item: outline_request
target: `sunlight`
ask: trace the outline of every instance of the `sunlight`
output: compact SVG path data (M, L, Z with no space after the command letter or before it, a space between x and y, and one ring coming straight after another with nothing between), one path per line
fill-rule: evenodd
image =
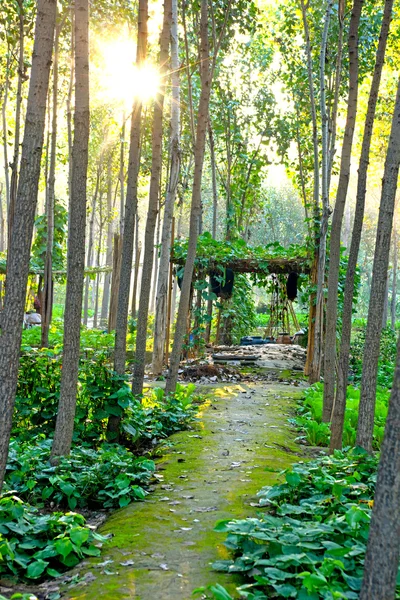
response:
M131 106L134 98L146 102L155 97L159 89L160 81L159 73L155 67L149 64L143 65L140 69L135 65L136 45L133 40L125 39L120 39L106 43L102 43L99 48L101 55L101 95L104 101L121 103L127 109Z

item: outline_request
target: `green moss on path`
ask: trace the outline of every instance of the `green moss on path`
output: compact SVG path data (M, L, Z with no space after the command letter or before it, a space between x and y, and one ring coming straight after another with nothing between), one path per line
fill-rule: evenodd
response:
M64 588L62 598L85 600L115 600L133 598L144 600L189 600L194 588L218 582L233 590L233 577L211 571L210 563L219 558L226 558L226 548L222 545L225 535L213 532L216 520L256 515L257 492L261 487L276 482L276 474L264 470L268 468L284 469L298 459L293 431L287 421L300 391L281 384L252 384L214 388L211 402L206 405L197 429L172 436L172 450L159 462L157 474L160 480L155 491L142 503L135 503L114 513L100 530L104 534L113 533L113 538L104 548L101 559L85 560L78 573L83 579L82 583L74 587Z

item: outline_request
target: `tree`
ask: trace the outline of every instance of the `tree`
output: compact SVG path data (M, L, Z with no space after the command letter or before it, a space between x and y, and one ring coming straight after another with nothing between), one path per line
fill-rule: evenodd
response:
M168 268L170 257L172 220L180 170L180 87L178 41L178 11L177 0L172 0L171 43L171 73L172 91L170 129L170 172L164 209L159 268L157 286L152 366L153 374L160 374L162 370L164 354L164 348L166 333L167 317L168 278L169 272Z
M361 154L359 164L355 215L345 283L342 319L342 329L338 365L337 386L331 428L331 440L330 444L331 450L342 447L342 442L349 364L353 301L357 264L364 218L367 177L370 149L377 102L388 37L393 5L393 0L385 0L385 4L377 53L368 102L368 106L364 129Z
M80 330L82 307L85 259L85 230L86 224L87 180L90 111L89 106L89 7L88 0L75 0L75 92L74 137L72 155L71 195L69 211L66 304L64 322L63 357L59 404L51 455L53 459L59 456L69 454L72 442L76 404L80 343Z
M44 134L46 106L56 17L56 0L38 0L31 74L28 97L25 127L18 187L15 206L13 230L8 254L7 285L4 308L1 314L0 347L0 491L3 483L11 431L17 381L26 289L29 269L30 252L37 199Z
M365 560L363 581L359 600L394 600L396 593L396 581L398 573L400 550L400 337L397 349L397 362L385 429L384 439L382 445L376 485L373 510Z
M142 102L139 96L134 99L132 110L130 137L130 144L127 174L127 185L125 203L124 229L118 301L115 336L114 365L115 371L120 374L125 374L126 344L130 287L133 255L135 219L137 212L138 179L140 164L140 148L141 126ZM137 68L140 69L145 61L147 52L147 38L148 0L139 0L138 17L137 49L136 62ZM109 430L116 432L118 428L119 418L109 417Z
M400 79L399 79L390 137L385 164L376 240L370 300L364 350L357 435L357 444L368 451L372 451L372 443L375 407L377 374L379 355L379 344L381 336L383 307L385 298L394 210L400 164Z
M152 157L148 212L146 224L142 275L137 325L135 362L134 367L134 375L132 385L132 392L139 395L142 391L144 374L148 316L154 253L154 235L157 217L160 191L160 178L162 163L162 132L164 99L166 87L168 55L171 29L172 13L172 0L164 0L164 10L163 25L160 40L160 54L159 58L161 82L159 91L155 99L152 132Z
M192 282L201 214L201 185L203 169L207 129L212 78L219 46L214 49L213 65L210 71L208 28L208 5L207 0L201 0L200 32L200 57L201 91L197 117L197 124L194 154L194 177L193 182L188 249L183 278L174 340L166 386L167 394L175 391L182 347L185 334ZM225 24L229 16L231 1L226 9ZM226 27L222 28L221 39Z
M329 259L328 294L326 312L325 352L324 365L324 394L323 419L326 423L331 420L331 416L334 397L335 383L336 343L337 309L342 223L350 176L351 154L357 113L359 68L358 63L358 32L363 4L363 0L354 0L348 39L349 61L349 88L346 123L342 149L340 173L335 205L332 221L330 240Z

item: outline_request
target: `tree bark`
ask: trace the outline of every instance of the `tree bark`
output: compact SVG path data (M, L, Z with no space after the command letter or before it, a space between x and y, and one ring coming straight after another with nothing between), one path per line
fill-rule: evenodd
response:
M396 593L396 580L398 572L400 549L400 424L400 339L398 341L397 362L385 430L384 440L382 445L376 485L375 497L364 566L364 575L359 600L394 600Z
M50 160L48 179L48 188L46 197L47 201L46 211L47 219L47 235L46 250L43 279L44 283L41 306L41 316L42 320L41 329L41 347L48 347L49 341L49 330L52 317L53 291L53 256L54 234L55 189L55 176L57 145L58 113L58 79L59 49L59 39L63 23L56 25L54 47L53 78L52 103L52 114L51 137Z
M395 331L396 319L397 297L397 282L398 260L398 240L399 242L396 220L395 223L392 237L393 241L393 263L392 286L391 311L391 328Z
M107 229L106 266L111 266L113 259L113 234L112 211L112 154L110 153L107 166ZM101 327L107 327L110 295L111 273L106 273L104 283L100 323Z
M164 0L164 11L163 26L160 38L160 71L162 84L155 101L154 110L152 136L152 160L148 210L145 234L142 275L138 314L134 371L132 386L133 394L141 394L142 390L144 377L148 314L154 251L154 233L158 210L158 202L160 190L160 175L162 164L162 138L163 110L166 82L168 56L172 17L172 0Z
M332 223L330 241L328 287L328 293L326 311L326 323L324 369L324 390L323 421L327 422L331 420L335 389L337 309L340 260L341 232L350 176L351 156L357 111L358 97L358 77L359 73L358 54L358 32L363 4L363 0L354 0L349 32L348 44L349 58L349 86L346 123L342 148L340 174Z
M154 374L162 373L166 328L168 287L168 276L171 247L171 231L173 214L179 178L180 166L180 91L178 40L178 13L177 0L172 0L171 42L172 102L171 110L170 149L170 169L168 185L164 209L164 215L162 231L158 281L156 301L154 339L152 365L152 370Z
M391 131L385 164L376 240L370 300L364 352L357 434L357 444L368 451L372 451L372 442L374 422L377 375L382 324L382 315L385 296L394 208L397 188L400 163L400 79L399 79Z
M380 36L368 103L358 174L357 195L353 229L345 282L343 313L342 318L342 331L338 364L337 386L335 400L335 408L333 413L331 429L331 451L342 448L342 442L349 364L354 286L364 215L368 165L371 142L377 102L388 37L393 4L393 0L385 0L385 4Z
M77 392L80 340L85 260L85 242L87 191L88 150L90 117L89 102L89 0L75 0L75 94L74 135L72 159L71 197L69 211L66 302L65 308L64 325L63 355L59 405L51 454L53 461L57 457L69 454L72 442Z
M4 86L4 93L2 105L2 113L3 145L4 169L6 196L6 203L7 215L9 210L10 196L10 182L9 171L8 148L8 135L7 114L8 94L10 86L10 49L8 45L6 69L6 76Z
M126 343L130 289L133 253L135 217L137 212L138 179L140 164L140 145L142 102L138 99L134 99L131 120L129 159L127 173L127 185L125 205L124 231L121 264L121 273L119 289L115 339L114 366L115 371L120 374L125 374ZM136 62L138 69L145 62L147 50L147 40L148 0L139 0L138 19L137 53Z
M13 157L13 161L11 165L10 196L8 219L8 247L10 247L14 217L18 183L18 177L20 150L21 118L22 96L22 86L26 76L25 71L26 71L24 57L24 9L23 0L17 0L19 19L19 45L18 74L16 100L15 123L14 150Z
M38 0L33 55L24 136L20 174L15 208L13 232L9 249L8 260L7 286L4 306L0 320L0 492L2 487L8 454L8 448L11 431L18 373L23 317L25 306L26 287L28 278L30 253L37 199L44 134L46 107L56 14L56 0Z
M92 267L93 257L94 231L95 215L99 190L102 165L102 160L101 158L97 169L96 184L92 202L90 222L89 223L89 234L86 263L87 267ZM84 306L84 310L83 321L86 328L88 324L89 293L90 277L87 275L85 279Z
M310 384L319 381L321 369L324 331L324 293L325 283L326 249L329 219L330 210L328 182L329 184L328 171L329 148L328 145L328 118L326 102L325 77L325 72L326 54L330 21L333 3L333 0L328 0L327 4L323 34L321 43L320 60L320 93L322 140L322 184L321 188L322 194L322 216L317 234L318 256L316 305L314 339L314 352L311 363L310 372Z
M209 141L210 153L211 169L212 181L213 203L212 235L213 239L216 239L217 231L218 204L218 198L217 177L216 168L215 147L214 138L210 120L210 118L208 124Z
M201 0L200 41L200 57L201 91L198 112L195 146L195 161L190 222L188 249L184 272L173 347L171 355L169 372L166 383L166 392L171 393L175 391L176 386L182 346L186 330L187 314L188 314L192 281L201 213L201 186L205 149L211 87L212 80L209 65L208 12L208 5L207 0Z

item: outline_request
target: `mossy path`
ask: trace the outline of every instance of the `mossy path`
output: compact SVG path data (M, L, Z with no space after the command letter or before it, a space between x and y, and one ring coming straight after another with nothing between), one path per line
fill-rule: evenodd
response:
M211 571L210 563L218 558L226 557L226 550L222 543L225 536L214 532L213 528L217 520L256 514L257 490L276 481L276 474L264 471L268 468L285 468L298 459L295 435L287 420L293 410L294 400L300 390L281 384L257 384L214 388L210 402L204 406L198 427L194 430L181 433L171 437L171 448L158 465L157 475L160 481L155 490L143 503L135 503L114 513L99 531L104 534L113 533L113 538L104 548L101 559L95 559L85 562L79 571L82 581L77 586L64 588L62 598L86 600L115 600L133 598L144 600L188 600L196 587L218 582L232 590L233 577Z

